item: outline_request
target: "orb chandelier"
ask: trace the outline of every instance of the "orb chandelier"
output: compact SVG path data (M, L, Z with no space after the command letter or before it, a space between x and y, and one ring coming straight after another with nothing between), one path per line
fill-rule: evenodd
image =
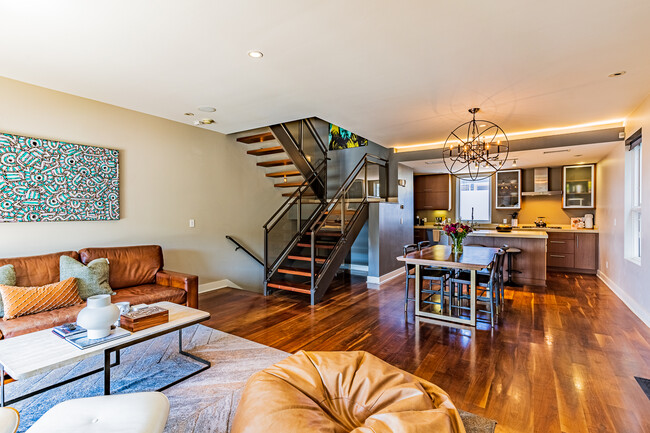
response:
M446 139L443 149L443 160L448 171L456 177L468 177L472 180L478 180L490 177L504 166L509 153L509 142L505 133L502 128L490 121L476 119L476 114L480 109L475 107L468 110L473 116L471 121L462 124L453 130Z

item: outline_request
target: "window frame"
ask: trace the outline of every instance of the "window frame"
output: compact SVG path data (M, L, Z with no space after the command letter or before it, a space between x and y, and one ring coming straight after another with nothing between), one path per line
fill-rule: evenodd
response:
M457 221L465 221L469 222L473 220L470 218L463 220L461 217L461 181L471 181L470 176L458 176L456 183L456 217ZM476 219L472 222L477 223L486 223L490 224L492 221L492 204L493 196L492 192L493 186L493 175L485 179L480 179L479 181L488 181L488 186L487 190L488 194L487 202L488 214L488 220L483 220Z
M628 149L626 153L625 164L625 227L624 246L625 258L631 262L641 266L642 254L642 175L643 171L642 164L642 155L643 155L640 131L634 134L634 147Z

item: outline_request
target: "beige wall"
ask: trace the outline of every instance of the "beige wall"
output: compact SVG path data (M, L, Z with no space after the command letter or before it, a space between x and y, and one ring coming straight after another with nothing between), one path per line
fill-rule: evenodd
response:
M650 237L647 229L648 223L644 224L642 243L642 265L640 266L624 258L624 234L626 219L624 204L625 194L625 152L623 143L598 164L597 173L597 218L600 222L600 252L599 275L612 289L646 324L650 327L650 268L647 264L650 260ZM650 97L628 117L626 124L626 137L630 135L642 127L646 137L650 135ZM644 186L642 192L642 210L644 221L648 221L650 214L650 174L650 152L648 148L648 140L645 140L642 164Z
M200 284L227 279L244 288L260 291L262 287L262 267L240 251L236 252L224 236L228 234L240 239L261 256L263 251L262 225L282 202L281 194L273 189L272 183L256 165L255 158L245 154L245 146L225 135L7 79L0 78L0 131L17 134L111 148L120 150L121 220L111 222L0 223L0 257L29 255L94 246L111 246L145 244L161 244L164 249L166 268L200 275ZM196 228L188 228L189 218L196 219ZM184 111L189 107L179 107L179 111Z

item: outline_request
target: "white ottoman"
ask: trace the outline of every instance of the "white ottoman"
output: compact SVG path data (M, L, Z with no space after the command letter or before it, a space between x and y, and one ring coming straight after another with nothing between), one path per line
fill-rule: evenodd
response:
M105 432L118 433L158 433L162 432L166 424L169 413L169 401L164 394L157 392L146 392L142 393L121 394L78 399L66 401L55 406L48 411L29 429L27 433L101 433Z

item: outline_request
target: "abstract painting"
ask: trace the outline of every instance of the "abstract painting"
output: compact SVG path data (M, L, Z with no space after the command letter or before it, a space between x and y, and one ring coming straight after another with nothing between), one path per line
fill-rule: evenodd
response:
M120 215L119 200L119 151L110 149L0 133L0 222L69 221L89 221L118 220Z
M368 140L357 135L347 130L333 124L330 124L329 133L329 150L336 150L359 147L368 145Z

